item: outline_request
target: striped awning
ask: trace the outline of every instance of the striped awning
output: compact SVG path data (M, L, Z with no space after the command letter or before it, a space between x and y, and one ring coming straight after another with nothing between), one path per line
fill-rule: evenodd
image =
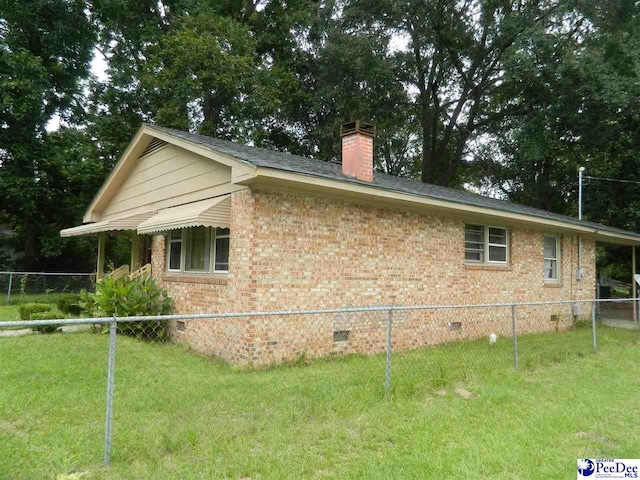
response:
M160 210L157 214L138 225L137 231L141 234L147 234L171 230L197 226L229 228L230 220L231 201L230 194L218 197Z
M79 226L61 230L60 233L61 237L71 237L85 235L90 235L103 232L127 230L136 230L139 225L155 215L157 211L150 211L142 213L119 217L99 222L91 223Z

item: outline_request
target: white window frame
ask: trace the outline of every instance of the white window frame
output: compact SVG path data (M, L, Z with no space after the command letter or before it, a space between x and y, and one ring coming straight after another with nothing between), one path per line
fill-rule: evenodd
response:
M483 244L483 261L467 260L466 257L466 246L465 249L465 263L472 265L507 265L510 260L510 232L508 228L504 226L492 225L476 223L465 223L464 226L465 234L467 225L482 226L484 235ZM489 233L490 229L497 229L504 230L505 234L505 244L489 243ZM489 251L491 246L496 247L505 248L505 260L503 261L490 260Z
M481 264L485 263L486 259L486 235L487 226L480 224L470 224L465 223L464 228L464 233L465 251L464 258L466 263L475 264ZM475 249L470 249L471 251L476 252L482 252L482 260L468 260L466 257L467 248L466 245L467 241L466 237L467 227L468 226L482 227L482 241L481 248ZM469 242L475 244L478 242Z
M510 244L509 239L509 229L502 226L488 225L485 227L486 233L485 232L486 254L486 262L490 264L509 264L509 248ZM504 230L505 234L505 243L503 244L489 243L490 233L490 229L497 229ZM505 261L491 261L489 253L492 246L506 249L505 250Z
M561 236L558 234L544 234L543 239L543 277L545 282L556 283L560 281L561 271ZM556 243L556 258L546 257L544 251L544 238L554 238ZM545 278L545 271L544 262L547 260L555 260L556 264L556 278Z
M214 273L225 274L229 273L229 270L215 270L216 262L216 251L217 239L222 238L230 238L230 229L228 234L224 234L218 235L217 232L217 228L213 228L211 236L211 256L210 254L211 262L211 269Z
M170 272L181 272L185 263L185 255L184 234L182 230L181 233L180 238L172 239L172 232L169 232L167 236L167 255L166 253L167 271ZM181 243L179 267L178 269L171 269L171 247L172 243Z
M167 245L166 258L167 272L176 273L197 275L228 274L230 270L215 270L216 238L231 238L230 234L217 235L217 229L209 226L210 230L210 261L208 270L186 270L186 250L188 229L194 227L188 227L180 229L181 234L179 239L171 239L171 231L167 235ZM171 243L181 243L180 269L170 269L171 251Z

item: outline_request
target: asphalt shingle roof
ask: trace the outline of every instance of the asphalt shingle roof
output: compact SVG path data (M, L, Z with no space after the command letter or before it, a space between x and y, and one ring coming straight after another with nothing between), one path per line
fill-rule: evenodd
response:
M559 214L506 201L459 190L421 182L416 180L379 173L374 173L374 183L365 182L342 174L341 165L309 158L241 144L155 125L149 125L151 128L208 148L258 167L269 168L363 185L455 203L492 209L501 211L554 220L566 223L609 232L640 237L638 233L624 230Z

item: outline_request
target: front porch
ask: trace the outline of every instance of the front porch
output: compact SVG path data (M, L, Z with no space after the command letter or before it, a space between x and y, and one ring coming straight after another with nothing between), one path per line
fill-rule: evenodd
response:
M110 275L122 276L126 275L137 276L152 273L152 240L154 235L166 235L170 232L179 231L194 227L204 227L210 229L229 229L231 209L231 195L227 194L212 198L172 207L121 216L62 230L60 233L62 237L67 237L93 235L97 236L96 279L101 280L105 275L107 242L108 234L126 236L130 241L130 253L128 266L121 258L118 262L119 266L112 269Z
M131 238L130 242L131 246L130 251L130 263L118 266L108 273L108 276L115 279L127 276L133 279L146 275L151 275L152 271L151 262L151 247L152 237L149 235L140 235L135 232L126 236ZM106 232L102 232L98 234L97 244L96 273L96 280L99 281L105 277L106 252L107 236Z

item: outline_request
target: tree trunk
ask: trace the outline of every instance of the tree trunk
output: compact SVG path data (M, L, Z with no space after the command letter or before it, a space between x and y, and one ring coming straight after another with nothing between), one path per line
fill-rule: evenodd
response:
M204 97L203 102L203 110L204 122L206 131L205 133L211 134L215 134L220 120L220 111L219 106L217 100L213 94L206 93Z
M421 177L421 181L425 183L431 183L433 180L433 158L432 154L433 136L432 138L433 130L433 119L430 111L427 105L423 105L422 108L421 122L422 126L422 137L423 159Z

